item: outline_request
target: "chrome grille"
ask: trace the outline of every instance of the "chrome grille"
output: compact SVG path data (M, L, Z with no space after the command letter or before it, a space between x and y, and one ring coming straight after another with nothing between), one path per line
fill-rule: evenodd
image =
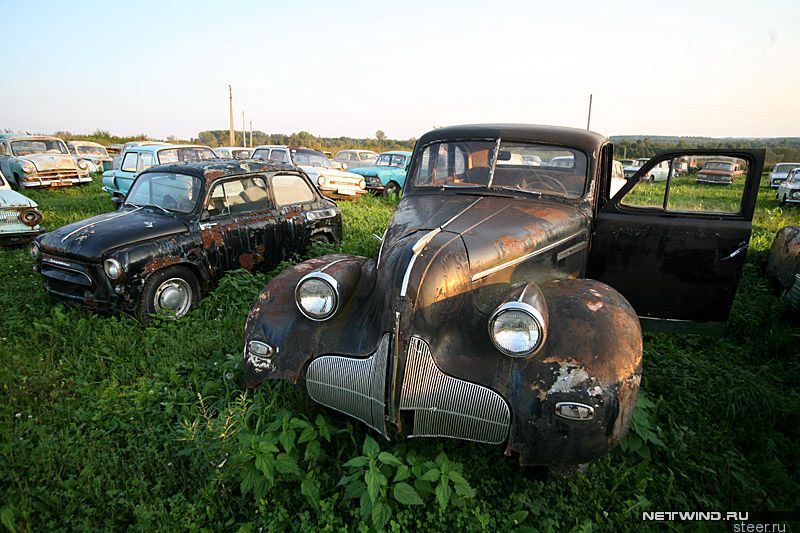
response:
M386 334L382 339L375 354L365 359L339 356L321 356L311 362L308 369L306 379L308 394L314 401L351 416L363 422L386 437L385 418L385 392L386 368L390 335Z
M18 211L8 210L0 210L0 224L15 224L19 222Z
M78 179L78 174L77 170L65 169L61 169L59 170L51 170L39 171L32 177L36 179L36 177L49 180L52 179Z
M415 412L412 436L448 437L480 442L498 444L506 440L510 424L510 411L508 405L500 395L485 387L446 375L436 366L427 343L416 337L411 337L401 393L400 410L411 410Z

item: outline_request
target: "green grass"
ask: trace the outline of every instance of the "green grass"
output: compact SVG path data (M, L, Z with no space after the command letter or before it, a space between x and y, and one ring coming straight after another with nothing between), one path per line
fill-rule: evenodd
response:
M747 511L800 508L798 432L798 330L787 321L785 307L773 296L760 268L775 232L785 224L800 224L800 208L778 208L771 189L762 187L748 260L729 325L722 336L646 334L642 388L646 393L635 418L636 431L615 451L591 466L586 476L567 482L548 482L536 471L523 471L502 455L502 447L441 440L380 441L381 456L377 455L363 426L314 406L299 390L283 384L254 393L244 392L241 373L242 326L251 303L272 275L234 272L189 316L177 322L158 321L145 326L127 317L99 317L63 306L45 296L25 249L0 249L0 307L3 311L0 335L0 523L9 530L210 528L215 529L366 529L375 518L389 529L484 530L535 528L541 530L613 530L641 525L641 510ZM370 234L384 232L395 204L367 197L356 204L342 203L345 225L344 252L375 255L379 244ZM31 192L51 228L112 208L96 182L83 188ZM413 505L414 499L401 484L411 485L424 505ZM469 486L458 485L459 471ZM362 510L369 512L369 521L362 523Z

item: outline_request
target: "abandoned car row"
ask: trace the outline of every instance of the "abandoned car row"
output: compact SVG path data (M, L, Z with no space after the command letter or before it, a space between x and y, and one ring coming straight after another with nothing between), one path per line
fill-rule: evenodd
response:
M303 387L314 402L357 419L387 439L408 436L447 437L501 445L523 465L578 464L598 459L628 432L642 376L642 324L667 320L674 327L727 321L744 264L765 155L764 149L682 149L641 161L615 161L610 140L590 131L558 127L492 124L440 128L422 135L411 152L341 151L333 162L318 150L284 145L215 149L197 145L140 144L123 148L117 164L101 156L90 163L103 173L103 185L118 209L39 235L29 248L48 295L97 312L123 311L147 319L151 314L185 315L229 270L267 270L287 258L304 255L314 241L337 243L342 239L342 214L333 199L356 198L368 191L402 195L375 258L337 254L302 261L273 278L254 302L245 322L243 356L246 385L253 388L272 380L288 380ZM71 161L80 180L82 168L54 138L25 139L24 151L5 141L3 171L14 185L47 181L26 154ZM800 302L800 228L785 228L774 241L768 271L794 306ZM41 216L32 202L19 215L26 231L38 234ZM785 183L800 182L799 170L788 169ZM785 202L800 197L779 183ZM42 143L44 153L34 153L33 143Z

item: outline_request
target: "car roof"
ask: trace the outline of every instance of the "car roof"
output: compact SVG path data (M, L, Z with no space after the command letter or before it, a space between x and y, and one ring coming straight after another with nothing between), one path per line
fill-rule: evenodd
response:
M140 175L154 172L183 174L197 177L206 181L211 181L231 176L263 172L288 171L297 171L296 167L290 164L256 159L213 159L200 161L171 163L154 166L143 171Z
M400 155L409 156L413 153L409 151L403 151L393 150L395 151L391 151L381 152L380 155L386 155L384 154L393 155Z
M213 150L220 149L241 150L250 150L255 149L250 147L234 146L220 146L216 148Z
M587 130L567 127L543 125L509 124L470 124L468 125L449 126L427 132L416 142L420 146L438 141L443 141L465 139L494 139L499 138L511 141L533 141L577 148L590 153L600 148L607 140L606 136Z
M67 144L70 144L80 146L96 146L105 147L102 144L90 141L80 140L70 140L72 141L67 141Z
M35 140L58 140L63 142L63 140L55 136L43 135L16 134L12 133L0 133L0 140L28 140L26 139Z
M203 145L183 144L165 144L152 144L129 147L125 152L157 152L165 149L188 148L205 148L211 150L208 146Z

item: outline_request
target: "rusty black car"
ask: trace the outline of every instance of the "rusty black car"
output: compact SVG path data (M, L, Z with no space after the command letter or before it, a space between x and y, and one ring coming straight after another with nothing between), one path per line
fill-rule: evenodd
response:
M270 268L289 255L303 253L314 239L337 243L341 238L341 214L335 203L322 197L303 172L288 164L250 160L214 160L162 165L149 168L137 177L119 210L73 223L39 237L31 245L31 254L42 277L45 290L51 295L96 311L122 310L143 317L162 311L182 317L226 272L237 269Z
M523 465L583 464L604 454L626 434L635 405L642 368L641 322L691 328L695 322L725 322L729 313L743 264L764 155L764 150L718 150L670 152L651 158L612 195L613 145L598 133L567 128L517 125L475 125L441 128L423 135L415 145L404 193L375 258L333 254L301 263L271 280L249 312L244 339L245 379L250 388L276 378L302 384L313 401L358 419L383 436L448 437L501 445ZM672 170L663 182L640 179L665 160L670 168L690 154L735 157L748 167L746 186L726 192L731 197L700 202L686 196L687 187L670 189L675 179Z
M794 312L800 311L800 226L787 226L778 231L773 241L767 263L767 274L772 278L779 293L786 301Z

